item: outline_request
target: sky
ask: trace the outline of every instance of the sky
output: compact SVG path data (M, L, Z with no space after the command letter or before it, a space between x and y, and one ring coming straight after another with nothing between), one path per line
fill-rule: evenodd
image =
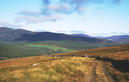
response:
M123 34L129 34L129 0L0 0L0 27L6 27L20 29L24 29L32 31L36 31L40 32L47 31L61 33L73 34L74 33L78 34L79 33L88 34L94 36L107 36Z

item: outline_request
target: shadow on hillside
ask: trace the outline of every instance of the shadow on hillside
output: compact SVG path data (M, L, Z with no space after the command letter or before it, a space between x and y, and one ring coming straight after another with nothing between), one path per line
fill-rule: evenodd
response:
M118 70L125 73L128 72L129 72L129 61L125 59L126 60L115 60L107 58L96 57L96 60L107 61L112 63L114 69L115 68L117 70Z

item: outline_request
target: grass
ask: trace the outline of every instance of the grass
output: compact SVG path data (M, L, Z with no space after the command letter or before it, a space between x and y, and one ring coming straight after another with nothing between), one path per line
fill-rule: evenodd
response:
M89 55L87 56L97 57L95 58L104 62L106 66L108 71L109 71L110 75L112 75L113 79L115 79L116 82L129 82L129 45L121 45L119 46L107 47L94 49L88 50L85 52Z
M60 47L53 46L49 45L37 44L24 44L24 46L31 47L39 47L51 49L57 51L57 50L61 50L65 52L70 52L75 50L72 50Z
M98 48L108 46L117 45L113 43L104 43L100 42L96 43L90 43L78 41L44 41L40 42L36 42L40 44L45 44L49 45L58 46L69 49L76 50L89 49Z
M44 57L41 56L37 57L21 58L9 60L3 61L0 62L0 82L72 82L77 81L79 82L79 79L82 79L83 77L80 78L79 76L82 75L87 75L88 73L92 68L93 59L88 58L74 57L64 58L56 57L58 58L50 57ZM34 64L36 64L36 66L31 66Z
M122 46L107 47L94 49L78 51L74 52L58 54L57 53L56 58L54 57L45 57L41 56L37 57L21 58L14 59L8 60L0 61L0 82L41 82L81 82L80 79L85 79L82 77L87 76L88 72L92 70L93 64L93 59L89 58L78 57L86 54L89 57L96 57L96 59L101 61L104 62L106 67L109 72L110 76L111 74L114 80L115 79L116 82L128 82L129 80L129 45L120 45ZM102 70L98 68L102 66L98 66L97 70ZM100 72L102 71L97 71L99 72L98 74L102 76ZM77 57L69 57L73 55ZM66 57L59 57L63 55ZM30 47L30 48L34 48L32 47ZM38 47L36 47L36 48L40 48ZM34 47L35 48L35 45Z
M98 60L103 61L101 62L105 62L108 72L109 70L110 75L112 75L116 82L129 82L129 45L121 45L119 46L108 47L100 48L92 49L79 51L68 53L61 54L57 54L57 56L71 56L73 55L77 57L84 55L82 54L86 55L85 54L89 57L94 57Z
M91 43L93 44L84 42L72 41L41 41L43 42L27 43L0 43L0 57L7 57L8 59L12 58L16 58L27 57L33 56L48 55L62 53L71 52L75 50L91 49L105 46L111 46L112 44L109 45L108 43L108 45L103 43Z
M64 48L62 46L58 47L56 47L53 45L47 46L46 44L45 48L43 44L40 48L39 46L41 45L36 45L32 46L31 44L18 43L14 43L10 44L0 43L0 57L15 58L27 57L32 56L33 56L48 55L60 53L70 52L74 50L70 49ZM31 43L34 44L36 43Z

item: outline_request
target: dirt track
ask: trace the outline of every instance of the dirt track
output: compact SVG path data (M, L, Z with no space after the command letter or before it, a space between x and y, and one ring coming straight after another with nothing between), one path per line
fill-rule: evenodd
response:
M101 61L94 60L94 65L92 69L89 73L87 77L86 75L86 78L84 82L115 82L110 75L107 70L105 64Z

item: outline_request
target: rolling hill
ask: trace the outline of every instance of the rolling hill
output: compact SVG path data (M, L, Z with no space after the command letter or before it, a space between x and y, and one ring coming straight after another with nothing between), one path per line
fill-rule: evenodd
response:
M91 37L76 36L64 34L59 33L45 32L33 32L21 29L12 29L10 28L0 27L0 41L3 42L32 42L47 41L61 41L65 40L70 41L79 41L91 43L100 42L110 43L111 42L107 40L99 39Z
M93 43L90 44L90 43L81 42L77 41L41 41L43 42L39 42L25 43L0 43L0 57L14 58L25 57L33 56L48 55L60 53L64 53L69 52L76 50L89 49L97 48L106 46L112 46L113 44L111 45L111 44Z
M65 40L72 41L80 41L92 43L95 42L101 42L104 40L93 38L87 37L75 36L64 34L57 33L45 32L37 32L39 33L30 34L26 34L16 40L18 41L22 41L31 42L46 41L61 41Z
M21 37L25 34L33 34L33 32L24 30L22 29L13 29L5 27L0 27L0 41L3 42L15 42L16 39Z
M114 42L120 43L121 44L125 44L129 43L129 35L118 35L114 36L108 37L105 38Z

